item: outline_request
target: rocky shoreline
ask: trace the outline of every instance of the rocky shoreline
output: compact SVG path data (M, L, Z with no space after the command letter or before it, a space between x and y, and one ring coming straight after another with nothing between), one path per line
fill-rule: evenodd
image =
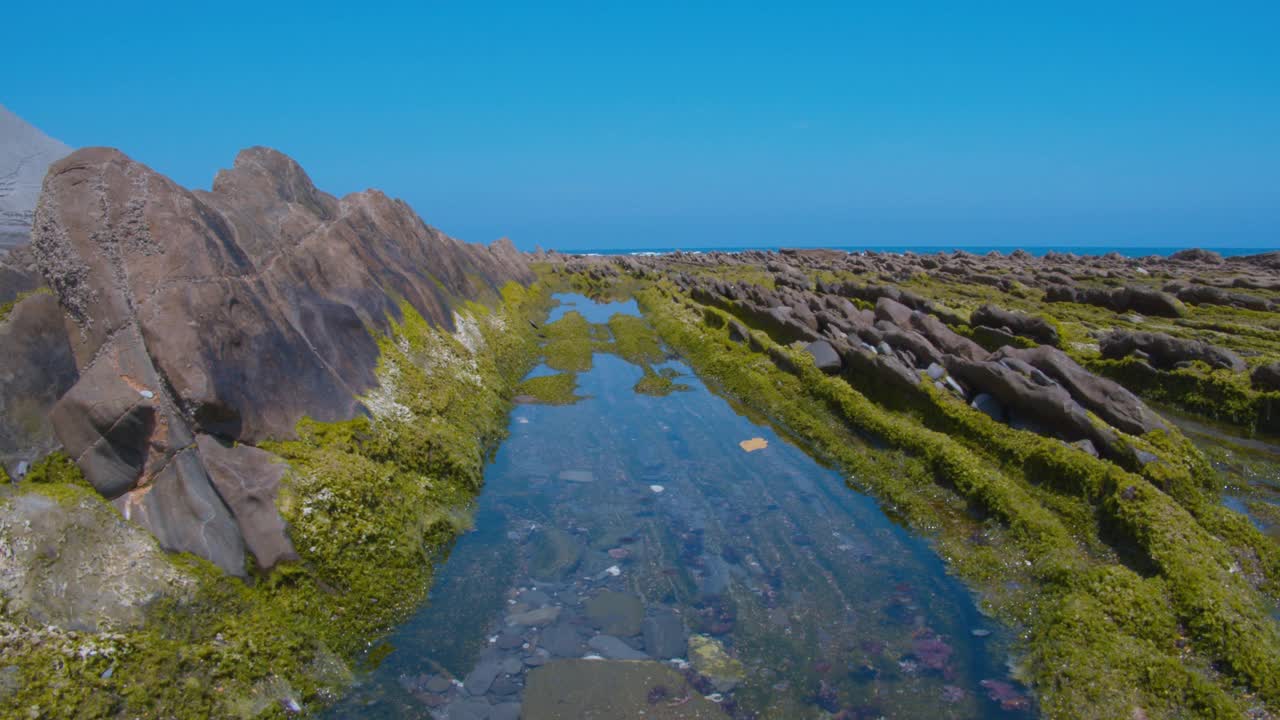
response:
M935 532L940 552L998 616L1025 628L1020 664L1051 715L1268 717L1280 699L1280 630L1270 612L1280 580L1280 546L1253 523L1219 504L1222 478L1202 453L1139 397L1144 395L1250 432L1270 433L1278 394L1268 381L1280 352L1275 253L1228 260L1195 250L1161 258L949 254L940 256L856 254L820 250L614 258L542 255L543 272L584 293L634 292L659 333L707 380L796 433L851 472L851 483L893 504L912 526ZM843 425L907 459L849 453L828 426ZM1155 384L1128 381L1135 365Z
M510 242L468 246L428 226L405 204L372 190L337 198L319 191L294 161L268 148L246 149L206 192L187 190L115 150L88 147L51 164L34 213L30 245L7 252L0 272L0 671L0 702L38 717L252 717L310 712L342 696L374 641L423 603L439 556L471 525L469 510L515 403L577 403L576 379L597 352L611 352L642 369L633 392L657 397L688 388L663 364L671 347L707 384L796 437L932 543L949 568L979 592L986 609L1019 631L1017 674L1053 717L1273 717L1280 709L1280 630L1270 611L1280 593L1280 493L1273 460L1244 462L1197 446L1168 417L1167 407L1252 438L1264 453L1280 429L1280 253L1228 258L1195 249L1161 257L850 253L821 250L602 257L519 253ZM552 291L637 300L644 315L593 323L572 315L544 325ZM1222 488L1236 465L1264 478L1244 495L1244 514L1224 506ZM540 597L517 596L517 625L539 626ZM428 696L459 693L433 676L413 685ZM606 639L589 649L620 660L635 651ZM553 704L559 690L533 689L531 693ZM525 379L540 359L552 374ZM622 673L649 676L666 670L647 666Z

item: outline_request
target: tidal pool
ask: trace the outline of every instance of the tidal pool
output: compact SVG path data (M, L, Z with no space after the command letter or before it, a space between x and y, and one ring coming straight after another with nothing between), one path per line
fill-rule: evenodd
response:
M579 393L589 398L570 406L519 406L512 413L509 437L489 467L475 513L475 530L461 537L438 569L429 601L370 655L380 659L342 703L330 711L331 717L548 718L594 717L929 718L1030 717L1035 709L1005 667L1008 633L979 612L968 589L949 575L928 544L891 522L872 499L849 488L839 473L823 466L769 427L751 421L701 383L679 362L667 363L691 389L657 398L633 392L642 369L612 355L595 354L593 369L579 375ZM579 295L565 298L592 322L603 322L615 312L638 313L633 302L596 305ZM748 453L739 443L761 438L768 446Z

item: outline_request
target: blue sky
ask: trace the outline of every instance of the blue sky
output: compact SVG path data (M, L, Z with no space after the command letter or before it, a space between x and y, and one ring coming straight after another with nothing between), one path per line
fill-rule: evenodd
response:
M405 3L399 8L370 3L20 3L6 10L5 54L0 103L69 145L113 145L188 186L206 187L242 146L274 146L300 161L320 187L337 194L375 186L408 201L428 222L466 240L485 241L508 234L520 245L563 248L747 245L1176 245L1280 247L1280 3L1055 3L922 3Z

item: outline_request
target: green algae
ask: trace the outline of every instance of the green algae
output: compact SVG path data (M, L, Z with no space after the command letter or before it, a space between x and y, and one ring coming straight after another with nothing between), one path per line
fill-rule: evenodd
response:
M6 321L14 308L21 302L29 297L40 294L52 294L52 289L43 286L33 290L20 293L10 301L6 303L0 304L0 324Z
M1072 715L1083 707L1098 715L1127 717L1135 708L1155 716L1176 716L1187 708L1204 717L1239 717L1248 698L1217 676L1219 666L1245 682L1267 703L1275 703L1280 643L1259 594L1236 574L1232 551L1250 548L1258 538L1220 538L1211 531L1224 513L1208 509L1195 450L1161 438L1134 439L1134 443L1163 450L1170 460L1136 474L1035 435L1011 430L962 405L934 396L903 403L915 411L900 416L874 403L845 382L823 376L798 352L787 363L800 377L793 397L769 387L790 388L789 374L761 354L727 340L719 330L729 318L708 324L705 308L657 287L639 293L642 307L660 333L703 375L721 384L728 392L766 412L851 469L859 482L890 502L911 525L936 532L939 550L957 572L984 591L986 604L1004 618L1029 628L1023 649L1025 671L1042 693L1049 715ZM969 552L963 537L965 523L953 502L927 503L926 486L961 498L982 516L996 520L1003 540L1015 551L1009 555ZM843 451L824 416L830 413L880 443L905 451L905 473L877 473L858 452ZM943 415L948 435L921 425L921 414ZM1011 581L1029 583L1031 592L1008 594L998 589ZM1153 481L1180 495L1193 512L1156 487ZM780 351L768 338L756 333L753 344Z
M555 373L557 374L535 377L524 380L516 388L517 395L530 397L540 404L553 405L570 405L584 398L576 394L577 384L577 373Z
M17 666L21 678L10 705L37 717L229 717L284 716L286 705L319 706L333 702L351 681L350 663L425 598L435 559L470 522L468 506L482 480L483 464L506 432L506 415L518 382L536 361L536 341L529 321L545 313L549 297L541 285L526 289L513 283L503 289L498 309L464 306L455 335L433 327L406 304L388 336L380 338L379 387L364 399L372 416L334 423L299 422L296 440L263 444L291 464L277 503L301 559L245 583L192 556L172 556L172 562L196 582L192 597L163 599L148 610L149 620L140 630L101 634L41 631L1 622L0 664ZM56 454L33 467L31 480L44 492L83 493L82 479L71 460ZM101 647L88 655L82 648Z
M592 355L595 349L591 324L577 311L569 311L556 322L546 325L542 328L545 339L542 345L542 354L547 366L555 370L567 372L586 372L592 368Z
M643 375L636 383L633 388L636 393L660 397L665 396L673 392L681 392L691 389L687 384L674 382L674 374L666 369L659 371L655 371L646 364L643 369Z

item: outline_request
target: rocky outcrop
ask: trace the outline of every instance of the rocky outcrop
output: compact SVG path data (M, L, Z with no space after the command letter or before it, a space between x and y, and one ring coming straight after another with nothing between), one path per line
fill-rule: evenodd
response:
M1179 300L1166 292L1143 286L1129 286L1117 288L1087 288L1063 285L1056 285L1048 288L1045 298L1047 302L1071 302L1098 306L1106 308L1118 313L1135 312L1146 315L1162 317L1180 317L1186 314L1186 309Z
M1186 363L1197 361L1203 362L1212 367L1240 372L1246 370L1246 365L1240 357L1230 350L1199 341L1176 338L1162 333L1115 331L1103 337L1100 342L1101 355L1107 359L1118 359L1132 355L1136 355L1158 369L1172 369Z
M990 304L983 304L971 314L970 324L974 326L983 326L998 330L1004 330L1012 334L1026 337L1046 345L1057 345L1060 341L1058 330L1045 319L1014 311L1006 310Z
M486 248L459 242L424 224L406 204L371 189L339 199L317 190L297 163L272 149L255 148L241 152L232 168L219 173L210 192L189 191L111 148L91 148L76 152L50 167L36 214L32 247L41 270L62 307L79 378L51 411L54 433L93 485L128 517L151 529L166 549L194 552L235 573L243 573L245 541L263 566L293 555L272 504L279 475L271 460L234 444L289 437L301 416L326 421L346 419L364 411L358 396L374 387L378 349L373 333L387 330L405 301L430 322L452 330L454 301L495 295L502 283L533 279L522 257L507 240Z

